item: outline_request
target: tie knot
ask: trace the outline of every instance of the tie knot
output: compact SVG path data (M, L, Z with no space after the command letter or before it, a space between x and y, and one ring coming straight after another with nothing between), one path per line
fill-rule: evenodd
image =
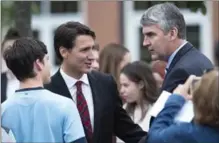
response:
M81 88L81 86L83 82L81 81L77 81L75 84L77 88L77 89Z

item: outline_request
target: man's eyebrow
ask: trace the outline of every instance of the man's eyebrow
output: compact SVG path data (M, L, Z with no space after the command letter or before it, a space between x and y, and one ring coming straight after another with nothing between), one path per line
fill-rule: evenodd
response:
M91 46L85 46L87 47L83 47L83 49L92 48Z
M152 31L148 31L150 32L145 32L142 34L147 35L155 35L156 33Z
M93 49L95 47L93 46L85 46L87 47L82 47L82 49L91 49L89 48Z

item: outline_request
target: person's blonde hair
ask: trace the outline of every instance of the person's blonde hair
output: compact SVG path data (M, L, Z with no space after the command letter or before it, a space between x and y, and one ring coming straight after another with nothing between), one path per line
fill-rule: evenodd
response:
M194 87L193 98L194 110L195 118L194 116L194 121L199 124L203 124L212 126L219 127L219 89L218 91L219 85L219 81L218 70L213 70L209 72L205 74L204 74L200 81L198 81Z
M114 43L109 43L111 44L107 44L100 53L100 59L99 57L100 65L100 72L107 73L112 75L114 79L117 83L118 85L118 80L120 71L119 70L119 66L125 55L125 54L129 52L129 50L125 47L122 45Z

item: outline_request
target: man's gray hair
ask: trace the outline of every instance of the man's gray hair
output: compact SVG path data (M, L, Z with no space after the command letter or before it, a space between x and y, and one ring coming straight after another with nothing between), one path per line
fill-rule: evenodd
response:
M161 3L163 4L158 4L151 7L145 11L141 18L141 22L140 20L142 26L149 26L153 25L158 24L164 32L165 33L169 32L173 27L176 27L178 30L178 37L181 39L185 39L186 37L186 26L184 18L182 14L178 8L173 4L169 3Z

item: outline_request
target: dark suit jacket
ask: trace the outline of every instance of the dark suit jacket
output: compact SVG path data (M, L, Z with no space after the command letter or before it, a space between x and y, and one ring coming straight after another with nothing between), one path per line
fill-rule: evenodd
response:
M183 46L178 52L175 56L170 65L165 76L161 90L161 91L165 90L171 92L180 84L183 84L186 80L191 74L198 76L201 76L204 72L206 70L213 69L213 66L210 60L204 55L195 48L189 42Z
M1 103L3 103L7 98L6 94L7 90L7 82L8 82L7 78L6 73L1 73Z
M145 137L147 133L143 131L138 125L133 123L133 122L126 112L122 107L122 103L119 97L117 86L112 77L108 75L93 71L94 72L88 73L88 77L92 92L93 99L94 105L94 130L93 143L112 143L112 138L113 134L119 137L127 143L137 143L144 135ZM51 78L51 83L45 86L45 88L53 92L64 96L72 99L69 91L59 71Z
M188 42L181 48L175 56L170 65L165 76L161 90L161 93L164 89L165 90L169 92L173 92L174 89L180 84L184 84L188 77L193 74L194 75L199 76L203 75L204 71L207 71L214 68L210 60L204 55L195 48L192 44ZM154 119L154 117L151 117L150 123L150 127Z
M219 128L211 126L198 124L194 123L179 122L175 123L174 118L183 106L185 102L185 100L182 96L178 95L171 95L167 101L163 110L158 114L157 118L155 118L153 123L149 131L147 141L144 142L147 143L219 143Z

